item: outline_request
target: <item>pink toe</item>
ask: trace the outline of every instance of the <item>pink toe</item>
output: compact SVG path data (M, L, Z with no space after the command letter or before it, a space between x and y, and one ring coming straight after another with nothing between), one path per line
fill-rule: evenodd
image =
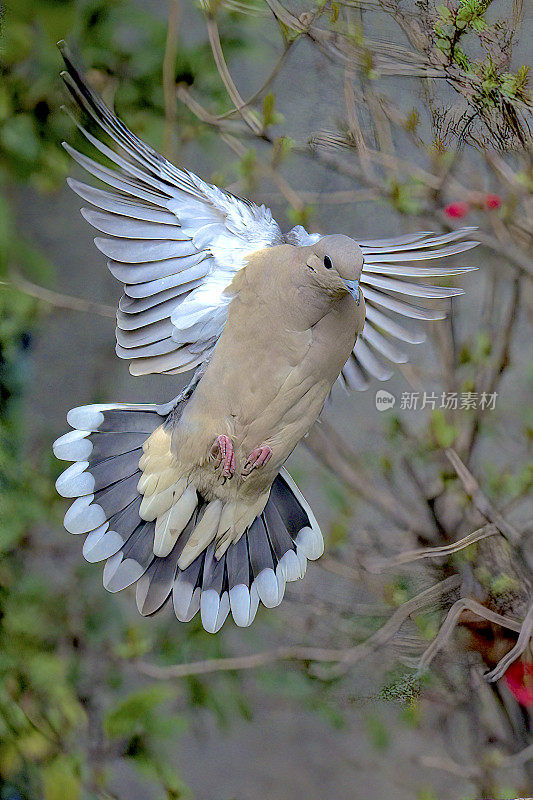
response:
M213 455L218 449L219 457L219 463L222 467L222 472L225 477L231 477L235 470L235 459L233 445L230 438L225 435L219 435L216 439L212 448Z
M272 454L272 449L266 445L255 449L254 449L248 458L244 467L243 474L248 474L254 469L259 468L268 462Z

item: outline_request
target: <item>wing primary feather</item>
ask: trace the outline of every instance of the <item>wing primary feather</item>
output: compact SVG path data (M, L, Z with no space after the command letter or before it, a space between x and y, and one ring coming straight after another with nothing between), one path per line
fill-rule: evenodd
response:
M369 249L376 248L383 248L400 245L406 245L423 239L432 234L432 231L422 231L414 233L391 238L372 240L358 240L358 243L361 248Z
M137 347L143 344L151 344L171 336L173 329L173 325L168 319L153 323L133 329L122 328L123 317L122 312L117 312L118 329L116 330L118 343L124 347Z
M117 318L120 328L124 331L131 331L143 328L153 323L160 322L169 318L171 313L184 298L174 294L171 298L145 309L132 310L124 312L119 308L117 314Z
M343 374L347 384L351 388L357 391L365 391L369 385L369 381L363 368L353 353L352 352L343 369Z
M405 241L395 241L393 240L381 242L377 241L372 245L364 244L360 244L364 250L368 250L369 254L380 253L390 253L398 251L408 251L439 246L456 241L473 232L477 228L473 227L469 227L453 231L446 234L435 234L431 232L422 236L408 240L407 236Z
M67 108L67 111L78 128L85 138L101 153L120 168L124 172L136 179L141 181L149 187L155 188L163 194L167 194L170 199L174 194L170 183L167 183L161 180L160 176L155 176L141 169L121 156L90 133L75 117ZM73 93L74 99L76 99L76 91L70 86L69 76L63 75L63 80Z
M141 358L155 356L165 355L176 350L176 343L169 337L155 342L151 344L143 344L138 347L125 347L120 344L118 334L117 337L117 343L115 347L115 351L120 358L127 359Z
M382 334L374 328L372 324L367 321L362 336L363 339L377 350L388 359L394 363L406 363L408 360L408 356L398 348Z
M190 241L190 237L183 233L176 219L174 227L137 219L133 220L129 217L112 213L91 209L83 207L81 211L82 216L97 230L110 235L131 239L162 240Z
M90 89L81 76L66 45L61 45L60 49L70 77L78 89L81 108L91 115L104 131L139 163L146 168L150 168L156 176L162 177L161 172L166 173L172 182L177 182L185 190L201 196L190 175L185 171L180 170L143 142L124 125L111 111L97 94Z
M133 375L143 375L155 372L160 372L170 374L178 374L182 372L191 370L200 364L205 359L202 354L195 356L190 354L184 346L166 355L156 356L144 358L134 358L130 365L130 373Z
M89 173L104 183L128 194L147 201L164 208L165 206L165 197L154 192L146 189L139 182L121 175L117 172L101 165L97 162L77 151L66 142L63 142L62 145L72 158Z
M186 241L150 240L111 238L96 237L94 241L96 246L100 251L113 260L127 262L134 264L155 261L162 261L182 255L194 255L198 253L190 240Z
M127 286L126 293L133 297L142 297L159 292L174 285L170 281L175 279L177 283L187 283L205 277L209 271L210 264L206 259L206 253L196 253L191 256L178 256L171 259L133 263L109 260L108 267L112 275ZM169 283L165 285L160 285L159 280L168 279Z
M365 259L365 263L372 264L394 262L408 262L418 260L425 260L456 255L471 249L479 244L479 241L461 241L449 246L436 249L429 249L425 250L421 249L409 250L407 248L391 249L381 252L375 252L364 254Z
M388 380L392 376L393 371L383 364L362 338L359 338L354 349L354 353L355 357L368 372L380 381Z
M394 311L399 314L413 319L426 320L435 320L444 319L446 315L444 311L422 308L390 296L367 286L363 292L366 302L367 298L372 304Z
M408 330L376 308L375 309L369 301L366 306L366 317L367 321L372 322L374 325L400 340L412 344L419 344L425 341L425 336L421 331L414 332Z
M373 275L363 275L361 278L361 285L369 285L375 288L415 297L428 298L447 298L464 294L464 289L448 287L439 287L420 284L404 281L400 279L389 278Z
M181 295L186 292L190 292L204 283L203 279L207 273L206 271L200 273L199 277L193 278L193 275L198 275L197 270L191 270L186 273L179 273L148 283L129 285L125 285L125 293L132 300L138 299L143 300L167 291L173 291L176 296Z
M424 278L441 277L449 277L468 273L473 271L477 271L477 267L464 266L450 267L415 267L400 265L394 265L365 263L363 271L363 275L371 274L401 276L399 277L420 277Z
M151 203L135 201L123 194L110 193L68 177L67 184L77 195L97 208L138 220L143 220L169 226L174 226L178 224L176 216L170 212L157 207Z
M189 284L185 284L175 287L143 297L135 299L124 293L119 302L119 310L126 314L137 314L164 303L175 297L178 303L181 295L190 291L197 286L201 282L197 281Z

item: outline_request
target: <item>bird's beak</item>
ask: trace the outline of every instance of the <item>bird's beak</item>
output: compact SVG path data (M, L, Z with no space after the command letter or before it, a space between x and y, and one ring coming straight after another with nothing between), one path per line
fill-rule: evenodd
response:
M360 302L360 288L358 279L353 281L344 279L344 283L348 291L352 296L355 300L358 306Z

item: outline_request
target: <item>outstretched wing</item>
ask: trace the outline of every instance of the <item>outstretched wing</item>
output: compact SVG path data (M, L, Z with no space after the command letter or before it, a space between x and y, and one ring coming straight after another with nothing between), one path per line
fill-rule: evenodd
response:
M365 258L360 283L366 306L366 319L364 328L341 374L341 379L350 388L362 391L367 388L371 379L386 380L393 375L392 365L408 362L408 354L401 348L405 344L422 343L426 337L414 321L443 319L447 314L444 310L419 306L419 300L447 299L464 293L462 289L436 286L418 281L422 279L459 275L477 268L462 266L418 266L416 262L456 255L474 247L479 243L471 240L461 241L476 229L470 227L439 236L431 232L421 232L390 239L357 241ZM312 244L321 237L316 234L309 234L299 225L287 235L298 244Z
M170 374L190 370L207 360L224 327L229 301L224 292L250 252L283 242L281 232L269 209L238 198L203 181L191 172L176 167L133 134L84 82L65 44L59 44L67 70L62 77L70 93L85 116L110 138L120 154L95 137L75 118L76 124L89 142L118 169L111 169L78 152L64 142L64 147L85 170L112 190L108 191L73 180L68 181L73 191L97 209L82 208L82 214L90 224L110 237L96 237L95 244L109 259L108 266L113 275L125 285L117 316L117 355L131 361L130 370L135 375L157 372Z
M413 321L444 319L447 311L419 306L420 300L447 299L464 293L463 289L420 283L420 279L439 277L446 278L472 271L476 267L434 266L418 266L416 262L456 255L477 246L477 241L458 241L471 233L474 228L466 228L439 236L429 232L422 232L392 239L359 241L364 257L364 264L360 283L366 306L365 326L341 374L347 385L357 390L366 390L372 377L384 382L393 375L392 365L408 362L408 354L402 349L403 343L414 344L424 342L425 335Z

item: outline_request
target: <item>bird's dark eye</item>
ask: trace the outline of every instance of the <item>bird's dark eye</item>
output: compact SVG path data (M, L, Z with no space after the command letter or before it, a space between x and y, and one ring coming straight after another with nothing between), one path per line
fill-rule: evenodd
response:
M324 265L327 269L331 269L332 267L332 262L329 256L327 254L324 258Z

